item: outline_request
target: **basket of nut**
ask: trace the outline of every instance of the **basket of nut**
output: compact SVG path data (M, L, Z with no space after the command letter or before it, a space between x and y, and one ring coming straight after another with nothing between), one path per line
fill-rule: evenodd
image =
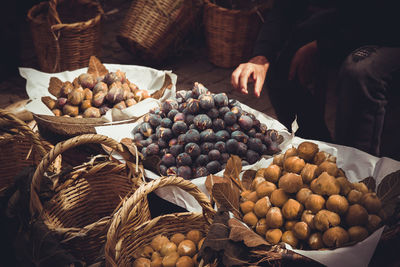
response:
M234 214L234 218L226 220L226 227L230 229L225 237L236 244L226 249L224 256L234 253L235 260L222 257L217 258L227 266L233 266L232 262L241 261L249 264L294 262L312 264L321 263L329 266L333 263L343 266L367 265L372 257L383 231L398 237L398 218L395 207L400 193L398 182L399 171L386 175L375 188L375 181L372 177L362 180L348 180L345 173L336 163L336 157L326 151L321 151L316 143L304 141L296 147L289 148L285 153L274 156L273 161L243 172L239 168L222 178L209 177L213 199L222 206ZM237 196L236 201L227 202L216 187L223 178L230 178L238 184L238 189L234 190L230 187L226 187L225 196ZM212 236L207 236L206 241L208 248L199 255L208 262L215 260L216 253L222 244L207 242L207 239L216 239ZM235 165L239 166L241 159L233 158ZM384 231L382 226L392 224ZM363 257L356 256L362 253Z
M32 179L30 195L30 207L32 218L42 220L49 231L58 237L65 250L81 261L89 265L94 262L98 256L105 239L112 213L119 205L121 199L133 193L143 181L143 170L133 146L125 145L105 136L91 134L87 134L71 138L58 144L42 159L35 172ZM72 148L89 143L102 144L122 156L125 161L125 165L107 155L96 155L88 161L76 166L67 166L55 173L47 172L48 167L64 152ZM142 198L133 209L136 215L131 217L132 223L139 224L151 218L146 197ZM47 176L54 184L47 196L47 200L42 199L41 184Z
M27 105L37 108L31 110L42 134L51 134L65 138L87 133L96 133L94 127L106 124L113 125L133 122L143 114L148 112L146 108L155 104L158 100L171 92L172 82L169 74L159 71L142 67L142 69L136 68L134 73L143 77L132 77L142 83L140 87L153 85L155 89L141 88L135 83L130 81L125 72L118 69L110 71L95 57L91 57L88 70L74 71L79 74L70 80L62 81L59 77L72 77L68 74L53 76L49 79L47 74L24 70L20 73L28 80L27 92L33 100L41 100L35 107L32 103ZM37 89L40 85L32 85L29 89L30 81L35 82L33 76L41 79L40 87L46 79L49 89L42 88L39 94ZM157 82L150 80L154 75ZM125 67L128 71L132 69ZM147 83L141 82L145 79ZM150 101L152 105L147 105ZM42 107L38 111L37 107Z
M42 158L50 148L50 145L40 138L38 134L34 132L27 124L8 111L0 109L0 178L0 191L9 186L12 182L16 174L24 167L33 164L38 164Z
M139 187L134 194L124 201L121 207L115 214L112 220L107 236L105 248L106 266L198 266L197 254L201 247L215 212L212 207L207 197L191 182L175 176L161 178L150 182ZM132 223L132 218L136 217L135 208L138 212L137 204L151 192L155 190L167 186L179 187L192 195L203 209L203 213L185 212L162 215L147 221L139 225Z

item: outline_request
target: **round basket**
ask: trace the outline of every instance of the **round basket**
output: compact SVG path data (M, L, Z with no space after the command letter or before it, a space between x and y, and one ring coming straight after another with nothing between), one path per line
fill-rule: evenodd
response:
M103 135L96 135L88 134L72 138L64 142L59 143L44 157L34 173L31 186L30 208L32 217L42 219L49 230L60 235L61 242L68 251L78 259L90 264L94 262L98 256L104 243L111 216L120 203L121 199L132 193L142 182L143 169L138 164L137 154L133 154L121 144ZM64 170L59 173L52 175L52 180L57 183L54 190L55 194L49 201L42 203L39 197L41 182L49 165L63 152L76 146L88 144L101 144L110 148L119 153L125 159L126 165L108 157L104 160L92 160L79 166ZM143 198L137 204L134 210L137 215L132 217L132 221L138 224L148 220L150 216L147 199Z
M0 109L0 191L12 184L15 176L23 167L34 164L38 164L49 148L50 144L46 143L42 140L40 138L38 134L33 132L31 128L24 122L8 111Z
M207 233L210 223L215 212L212 207L207 197L191 182L179 177L172 176L159 178L139 187L133 195L128 198L114 216L107 234L107 239L105 249L106 266L131 266L135 259L135 255L144 245L149 244L154 237L160 234L165 235L169 237L176 233L181 233L186 234L189 230L198 230L205 234ZM137 215L134 210L138 211L137 206L149 193L164 186L176 186L184 190L192 195L196 199L203 209L203 213L197 213L189 212L169 214L156 217L140 225L131 222Z
M47 2L42 2L34 6L28 11L27 18L29 22L34 46L40 69L45 72L51 73L78 69L87 66L91 55L100 56L101 48L101 19L103 11L99 3L93 0L83 1L76 0L68 1L51 0Z
M118 34L117 39L121 46L136 56L158 62L170 55L179 45L194 23L197 10L192 0L139 0L133 1L123 21Z
M261 25L263 23L261 13L270 5L269 1L256 7L251 10L233 10L221 7L213 3L209 0L205 0L203 17L208 56L209 61L219 67L229 68L237 66L250 56Z

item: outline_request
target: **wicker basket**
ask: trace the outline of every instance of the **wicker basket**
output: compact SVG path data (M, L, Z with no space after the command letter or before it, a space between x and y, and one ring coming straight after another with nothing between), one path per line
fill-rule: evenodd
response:
M135 253L145 245L150 243L153 238L159 234L163 234L169 237L176 233L187 233L188 229L193 230L199 230L205 234L207 233L209 225L215 212L212 207L207 197L191 182L179 177L172 176L158 179L142 185L138 190L123 203L121 208L115 213L108 232L105 248L106 266L131 266L134 259ZM203 214L190 212L178 213L163 215L152 219L140 225L131 221L137 216L134 210L138 211L137 206L149 193L164 186L176 186L190 193L199 203L203 209Z
M42 158L50 148L50 144L46 143L40 139L39 135L33 132L31 128L24 122L11 113L0 108L0 191L3 191L7 187L12 184L15 176L23 167L34 164L38 164Z
M142 182L141 178L143 171L142 167L138 165L137 155L133 155L122 145L114 140L102 135L87 134L72 138L64 142L58 143L42 160L35 172L32 180L30 206L32 217L42 219L49 229L60 236L61 241L67 250L78 259L90 264L98 257L104 243L111 215L120 203L122 198L132 193ZM55 194L48 202L42 203L39 197L39 188L45 172L50 164L62 153L71 148L88 143L95 144L102 144L115 150L126 160L126 164L122 164L117 161L109 159L101 162L93 160L57 174L51 178L58 182L54 189ZM131 219L138 224L147 220L150 216L147 199L143 198L138 203L134 210L141 215Z
M252 50L260 28L262 21L261 13L271 5L271 1L266 1L266 3L262 4L251 10L232 10L221 7L213 3L209 0L205 0L204 9L204 24L206 41L209 61L219 67L229 68L237 66L251 56Z
M50 73L59 72L66 70L73 70L88 66L90 55L100 56L101 50L101 20L103 11L99 3L93 0L83 1L75 0L67 1L51 0L47 2L42 2L32 7L27 14L27 18L30 24L33 42L41 71Z
M194 23L197 9L192 0L138 0L133 1L125 17L118 34L117 39L121 46L136 56L158 62L170 55L179 45Z

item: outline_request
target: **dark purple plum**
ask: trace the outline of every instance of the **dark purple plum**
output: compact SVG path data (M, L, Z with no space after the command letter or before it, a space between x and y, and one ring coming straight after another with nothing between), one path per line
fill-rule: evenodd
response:
M161 160L161 164L166 165L164 166L168 167L172 166L176 164L175 158L172 154L168 153L164 155Z
M203 177L209 175L209 173L206 167L202 166L195 168L194 174L194 178Z
M159 156L163 157L161 156L165 156L164 155L169 153L169 149L168 148L164 148L160 150L159 155Z
M180 177L184 178L184 179L188 180L192 178L192 172L190 167L188 166L182 166L178 167L177 171L177 175Z
M195 143L189 143L185 145L185 152L191 156L193 158L195 158L201 154L201 150L199 146Z
M226 130L231 133L237 131L241 130L239 125L236 123L232 124L234 125L228 126L227 125Z
M168 114L171 110L176 109L178 109L178 105L179 106L176 100L172 99L167 99L162 103L161 110L164 114Z
M144 139L142 134L138 132L139 133L135 133L133 137L133 140L138 141L136 142L143 140Z
M242 116L242 112L243 112L241 108L237 106L235 106L231 108L231 113L232 111L235 115L236 113L237 118L241 117Z
M198 166L206 166L206 165L209 161L208 155L207 155L202 154L198 156L195 161L197 167Z
M235 131L231 133L231 138L232 138L238 141L238 142L247 143L249 138L246 134L241 131Z
M187 126L185 122L181 121L176 121L178 122L174 122L174 125L173 123L171 130L172 128L172 130L175 135L179 135L185 133L187 130Z
M160 149L168 148L169 144L165 141L163 139L159 139L158 138L157 143Z
M159 166L160 170L160 174L163 176L166 176L167 174L167 170L168 168L166 166L162 165Z
M205 113L212 119L214 119L218 117L219 115L219 113L217 109L215 108L213 108L207 111L209 112Z
M141 140L136 143L139 147L144 148L142 147L146 147L152 143L150 142L146 139L145 140Z
M169 141L172 137L173 139L173 134L170 128L167 128L161 127L157 129L156 134L158 139L161 139L165 141Z
M179 97L177 98L176 99L177 103L179 104L183 103L184 99L180 97Z
M154 132L153 134L148 137L153 141L153 142L158 140L158 138Z
M239 117L238 122L238 123L242 129L246 131L250 130L253 126L253 121L249 116L243 115Z
M177 139L177 143L180 145L184 145L186 144L185 140L186 138L186 134L180 134Z
M239 142L238 145L237 154L242 157L245 157L248 149L247 145L241 142Z
M256 129L253 128L247 131L247 135L250 137L255 137L255 136L257 133Z
M179 113L180 112L176 109L173 109L169 111L167 116L171 121L175 121L174 120L175 115Z
M192 92L192 96L193 98L197 98L201 95L204 94L208 94L209 92L209 91L203 84L195 82L194 86L191 92Z
M229 135L228 131L224 130L219 130L221 131L216 132L216 140L219 141L225 141L229 139L230 137L230 133Z
M203 131L200 134L200 139L202 143L205 142L215 142L216 140L216 136L213 130L211 129L207 129Z
M170 138L168 145L169 143L169 147L171 147L178 144L178 140L175 138L171 139Z
M197 127L193 124L190 124L188 128L189 129L196 129L197 131Z
M268 153L268 149L266 145L264 144L262 144L261 155L267 155Z
M239 107L241 106L239 102L240 101L238 101L235 99L229 99L228 104L230 108L231 108L235 106L239 106Z
M283 136L278 133L279 132L273 129L269 129L268 131L267 129L266 135L269 135L271 139L274 142L278 142L276 143L281 144L283 141Z
M178 169L176 166L172 166L168 168L167 171L167 175L170 176L177 175Z
M146 154L147 156L154 155L158 155L160 151L158 145L154 143L153 143L149 145L148 145L146 149Z
M174 117L174 122L181 121L185 122L185 114L181 113L177 113Z
M213 108L214 108L214 100L212 95L206 94L201 94L198 99L199 99L200 107L204 110L209 110Z
M221 170L224 170L226 167L226 163L222 164L221 165Z
M279 144L275 142L272 142L270 146L269 145L268 150L269 154L273 155L274 154L278 153L282 150L279 148Z
M204 154L208 154L210 150L211 151L214 147L214 144L209 142L206 142L202 143L200 147L201 147L201 152Z
M162 127L171 128L173 123L172 120L171 120L168 118L164 118L161 120L161 124L160 124Z
M205 114L201 114L194 117L194 123L197 128L201 131L211 127L212 126L212 122L210 118L206 115Z
M185 121L187 125L191 125L192 124L194 119L194 115L192 114L187 114L185 117Z
M170 147L170 153L174 156L176 157L177 156L184 151L184 149L183 145L177 145L179 144L175 145L174 145Z
M228 98L226 94L227 93L218 93L220 94L215 94L214 97L214 102L217 107L221 107L229 105L228 104Z
M227 126L229 126L235 124L237 120L236 114L230 111L228 112L226 112L224 116L224 121Z
M263 123L261 123L259 127L259 130L257 130L263 134L266 134L268 129L268 127Z
M186 95L188 91L184 90L180 90L176 92L176 97L179 98L185 99Z
M143 117L143 122L149 122L150 116L152 114L145 114Z
M198 143L200 140L200 133L195 129L191 129L187 131L185 135L185 143Z
M156 127L160 125L161 123L162 118L161 117L160 115L152 114L149 117L149 122L151 126Z
M219 108L219 115L222 119L226 113L230 111L229 107L224 106L224 107Z
M200 101L197 99L189 99L187 103L186 109L187 107L187 113L194 114L198 114L200 110Z
M217 161L210 161L206 166L206 167L209 172L209 173L214 174L220 171L221 169L221 164Z
M185 114L189 113L187 111L187 102L182 102L184 103L179 104L178 109L178 111L183 113Z
M226 151L231 154L236 154L238 149L238 141L234 139L230 139L226 141Z
M249 162L248 162L244 160L242 160L242 166L246 166L250 165Z
M220 162L223 163L227 163L228 159L229 161L230 155L227 153L222 153L221 155Z
M147 148L145 147L143 147L141 151L142 154L145 159L147 156L147 151L146 153Z
M257 138L249 138L247 144L249 149L259 153L262 153L262 146L263 144L261 140Z
M133 128L132 133L133 134L140 133L141 124L138 124Z
M249 164L253 164L259 160L260 159L260 155L256 152L252 150L248 149L250 150L247 150L246 156L246 160Z
M214 160L218 161L219 160L221 155L220 151L216 150L218 149L214 149L212 150L208 153L208 157L210 161L216 161Z
M224 153L226 150L226 146L225 142L221 141L219 141L214 144L214 148L218 150L220 153Z
M217 132L217 131L224 130L225 128L225 124L224 120L220 118L215 118L217 119L214 119L212 124L213 124L212 126L213 130Z
M264 141L264 136L266 136L261 133L257 132L256 133L253 137L257 138L263 141L264 143L263 139Z
M192 161L191 157L188 153L184 152L176 156L176 164L178 167L181 166L188 165L188 166L192 165Z
M148 137L152 134L153 134L153 130L151 126L148 122L144 122L141 124L140 131L140 132L143 136Z

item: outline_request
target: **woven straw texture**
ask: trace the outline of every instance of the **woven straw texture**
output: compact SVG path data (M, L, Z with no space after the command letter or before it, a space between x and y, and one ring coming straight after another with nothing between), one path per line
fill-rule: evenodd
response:
M213 3L209 0L205 0L203 17L207 48L209 61L217 66L222 67L229 68L237 66L251 56L252 50L260 28L262 21L261 13L269 6L271 1L269 1L251 10L232 10L221 7Z
M33 132L31 128L24 122L11 113L0 108L0 191L12 184L15 176L23 167L34 164L38 164L49 148L50 145L41 140L38 134Z
M131 266L135 259L134 256L144 245L149 244L154 237L160 234L170 237L176 233L186 234L190 230L200 230L204 235L207 233L209 225L215 212L212 207L207 197L191 182L179 177L171 176L161 178L142 185L138 188L134 194L124 201L121 207L116 213L112 220L111 225L107 234L107 239L105 247L106 266ZM189 212L164 215L154 218L140 225L132 222L132 218L136 218L135 210L138 211L137 206L149 193L157 189L166 186L176 186L184 190L192 195L196 199L203 209L203 214Z
M197 9L192 0L137 0L132 2L131 6L126 15L119 31L117 38L122 47L139 57L150 59L154 61L160 61L173 52L179 45L194 23Z
M73 0L67 1L51 0L47 2L42 2L32 7L27 14L27 18L30 24L31 32L35 50L40 68L42 71L51 73L78 69L87 66L91 55L99 57L101 50L101 19L103 11L99 3L93 0L85 1Z
M32 179L30 206L32 216L41 218L50 230L60 235L61 241L67 250L77 258L89 264L94 262L104 244L109 223L111 216L120 203L122 198L132 193L142 183L143 169L138 163L137 155L131 153L121 144L105 136L88 134L79 136L57 144L43 159L37 168ZM39 197L39 188L45 172L51 163L61 154L67 150L83 144L102 144L119 153L125 160L127 164L122 164L114 160L109 159L101 161L93 160L81 165L55 175L52 181L59 181L54 190L55 194L48 202L42 203ZM135 208L135 212L140 215L133 217L132 221L139 223L146 221L151 217L146 198L140 200Z

